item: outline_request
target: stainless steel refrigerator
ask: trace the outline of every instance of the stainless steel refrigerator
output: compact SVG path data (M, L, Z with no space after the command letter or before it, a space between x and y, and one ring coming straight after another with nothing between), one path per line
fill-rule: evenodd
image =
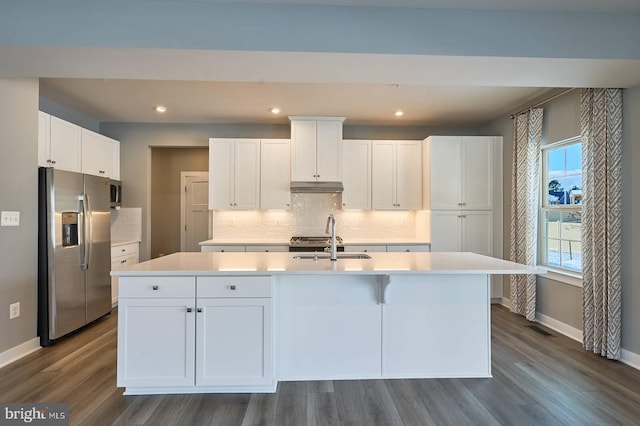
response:
M110 248L110 179L48 168L39 168L39 223L38 298L38 326L41 345L46 346L58 339L110 313L111 309Z

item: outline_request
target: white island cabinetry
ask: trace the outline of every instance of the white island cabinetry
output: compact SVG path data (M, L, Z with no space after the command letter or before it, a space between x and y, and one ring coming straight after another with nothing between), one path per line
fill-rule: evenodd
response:
M165 393L274 391L272 344L272 277L195 277L149 276L145 277L121 277L118 328L123 331L118 333L118 386L126 387L129 394L150 393Z
M341 380L358 379L491 377L490 275L539 273L538 269L472 253L371 253L369 259L295 259L291 253L246 253L177 253L141 263L124 271L113 272L121 277L121 308L118 327L118 386L126 386L126 394L236 392L274 392L279 380Z

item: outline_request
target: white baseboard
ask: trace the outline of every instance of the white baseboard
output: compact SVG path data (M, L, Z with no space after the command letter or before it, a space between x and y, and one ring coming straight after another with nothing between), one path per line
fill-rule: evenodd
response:
M572 339L582 343L583 339L583 331L573 327L566 324L555 319L538 312L536 312L536 322L537 322Z
M501 300L500 304L508 309L512 308L511 307L511 299L504 297L502 297Z
M40 340L37 336L36 338L30 340L12 348L0 353L0 368L1 368L31 353L41 348L40 344Z
M638 370L640 370L640 354L635 353L624 349L622 349L621 352L621 356L620 361Z

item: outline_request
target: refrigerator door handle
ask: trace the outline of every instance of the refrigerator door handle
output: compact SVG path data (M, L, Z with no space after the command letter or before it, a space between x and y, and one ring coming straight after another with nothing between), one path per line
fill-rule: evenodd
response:
M80 248L78 252L79 254L79 265L81 270L85 270L86 248L86 223L85 219L86 213L84 197L84 194L78 197L79 206L78 209L82 218L82 220L79 226L79 242Z
M89 195L85 193L84 196L86 209L85 220L85 226L88 230L88 233L86 234L85 247L85 270L89 269L90 265L91 253L93 239L92 224L92 213L90 199Z
M80 258L80 270L87 270L89 267L89 261L90 249L89 247L91 238L90 233L89 206L89 202L87 194L82 194L79 198L81 206L82 221L81 228L82 232L81 239L81 249L79 250Z

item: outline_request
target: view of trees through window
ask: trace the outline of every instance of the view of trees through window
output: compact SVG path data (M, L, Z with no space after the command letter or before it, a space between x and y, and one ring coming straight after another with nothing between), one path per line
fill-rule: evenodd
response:
M543 177L546 190L546 198L542 200L542 229L541 260L544 265L580 273L582 269L581 217L582 189L582 145L579 139L575 139L562 144L555 144L548 148L543 148Z

